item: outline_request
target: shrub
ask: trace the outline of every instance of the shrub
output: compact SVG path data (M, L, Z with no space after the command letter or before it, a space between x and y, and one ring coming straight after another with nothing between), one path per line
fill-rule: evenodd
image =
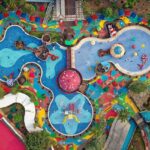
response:
M14 115L14 119L13 117L15 123L18 123L22 121L23 119L22 115L18 113Z
M6 94L4 90L0 87L0 99L2 99Z
M129 88L129 90L133 91L131 92L139 93L143 92L147 90L147 86L144 82L140 81L135 81L131 83L128 88Z
M25 141L26 147L27 150L47 150L50 146L55 144L55 142L50 138L49 134L45 131L43 131L39 132L27 133Z
M37 97L30 91L21 89L21 90L18 91L22 93L23 93L30 97L31 101L31 102L35 102L37 99Z
M14 86L13 88L12 86L11 93L13 94L17 94L18 90L18 86Z

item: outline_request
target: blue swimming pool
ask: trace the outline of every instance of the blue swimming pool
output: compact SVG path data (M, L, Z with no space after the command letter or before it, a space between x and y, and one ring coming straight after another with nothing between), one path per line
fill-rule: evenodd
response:
M35 37L28 35L21 27L17 26L11 26L5 31L5 36L1 42L0 40L0 78L2 81L6 81L5 76L9 77L13 72L14 74L13 78L16 79L19 75L23 66L26 64L31 63L31 62L41 67L42 73L42 75L41 80L44 86L45 86L52 91L53 95L53 100L51 104L51 107L49 107L49 119L52 119L53 126L54 130L58 131L57 125L63 128L59 130L61 134L70 135L75 135L79 133L79 134L86 130L89 125L90 125L93 118L93 111L92 106L88 100L85 96L79 93L75 93L69 94L63 92L58 86L57 82L57 78L60 72L66 68L66 48L61 46L57 43L48 45L47 47L51 53L59 57L58 58L57 60L53 61L49 58L45 61L42 61L36 57L33 53L27 50L17 50L14 44L18 39L23 41L28 47L35 48L42 45L42 44L41 40ZM51 113L55 111L59 108L57 106L61 101L65 101L65 105L69 105L71 103L72 106L75 101L82 102L77 106L80 106L80 108L76 107L75 108L81 109L80 113L76 113L74 118L78 119L81 121L77 123L73 118L70 124L73 127L75 127L75 131L71 131L73 130L68 126L69 124L67 120L66 121L66 125L63 130L64 123L55 124L55 117L50 116L55 114ZM39 90L39 87L34 88Z
M93 115L93 109L91 104L88 99L81 94L79 94L75 95L72 99L69 99L65 96L61 94L60 94L56 96L55 100L53 100L50 106L49 110L49 114L50 122L53 127L57 132L66 136L74 136L83 133L90 125L92 121Z
M116 37L108 39L102 39L102 40L94 38L84 39L78 45L73 48L74 50L75 64L75 68L79 70L82 75L84 79L90 79L94 77L95 75L95 68L97 63L106 61L107 62L111 62L122 72L126 74L135 75L143 74L149 71L150 69L150 43L149 45L150 37L150 31L147 29L143 27L139 26L129 26L119 31ZM107 55L103 57L99 57L97 54L99 49L107 50L111 48L113 44L117 44L116 43L122 44L124 47L126 51L125 55L122 58L118 59L115 58L110 55ZM147 56L148 58L147 62L144 65L142 69L138 68L140 67L138 66L142 64L141 58L143 54ZM92 40L96 41L95 45L91 45ZM134 55L134 53L137 53L137 56Z

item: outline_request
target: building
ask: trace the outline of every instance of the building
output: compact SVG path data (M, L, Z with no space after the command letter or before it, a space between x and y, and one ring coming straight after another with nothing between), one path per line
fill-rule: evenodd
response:
M74 21L75 19L82 20L84 19L81 3L81 1L79 0L25 0L28 2L33 2L31 3L35 2L38 3L36 2L43 3L49 3L47 8L44 20L44 23L48 23L47 22L51 17L54 20L61 20L59 19L66 21Z

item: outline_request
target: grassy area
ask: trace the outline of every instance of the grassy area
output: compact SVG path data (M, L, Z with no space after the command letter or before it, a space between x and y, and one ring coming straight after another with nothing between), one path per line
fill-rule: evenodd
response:
M1 87L0 89L0 99L2 99L6 94L6 93Z
M123 1L119 0L115 2L114 2L110 0L82 0L82 4L83 10L85 16L88 16L94 13L104 13L105 16L109 16L110 15L115 16L118 9L122 8L126 9L130 9L132 10L141 16L145 17L146 19L150 20L150 1L148 0L125 0Z
M129 148L129 150L145 150L145 148L143 140L141 136L140 130L138 129L137 129L134 135L130 145Z
M58 42L59 44L60 40L60 33L53 31L50 32L51 42ZM41 38L44 33L45 32L35 31L31 31L30 34L39 38Z

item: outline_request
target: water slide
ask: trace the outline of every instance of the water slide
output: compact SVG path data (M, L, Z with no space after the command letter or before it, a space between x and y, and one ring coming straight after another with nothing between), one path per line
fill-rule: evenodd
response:
M135 131L137 127L137 125L133 119L130 119L128 123L127 122L123 123L122 122L114 121L112 126L111 129L109 136L105 144L104 150L127 150L132 139L134 135ZM142 129L141 128L141 132L145 145L146 149L148 150L149 148L150 135L150 131L148 127L148 126L144 125L146 126ZM135 113L138 113L139 111L136 106L132 101L130 98L126 98L126 103L133 109ZM140 113L143 118L144 118L145 122L149 123L150 121L150 111L144 111ZM121 127L125 127L127 129L122 129ZM117 140L117 144L116 142ZM120 136L121 135L123 136Z
M49 22L50 17L52 17L52 14L51 14L53 10L54 6L54 2L55 4L54 0L50 0L52 1L49 1L48 8L47 6L46 14L44 18L43 24L47 24L48 20Z
M25 126L29 133L30 132L41 131L42 129L38 127L35 128L34 125L35 121L35 117L36 111L35 113L35 108L34 104L30 101L30 98L26 95L22 93L17 93L16 95L10 94L5 95L1 100L0 98L0 108L2 108L7 107L13 104L18 103L22 105L24 107L25 111L24 120Z

